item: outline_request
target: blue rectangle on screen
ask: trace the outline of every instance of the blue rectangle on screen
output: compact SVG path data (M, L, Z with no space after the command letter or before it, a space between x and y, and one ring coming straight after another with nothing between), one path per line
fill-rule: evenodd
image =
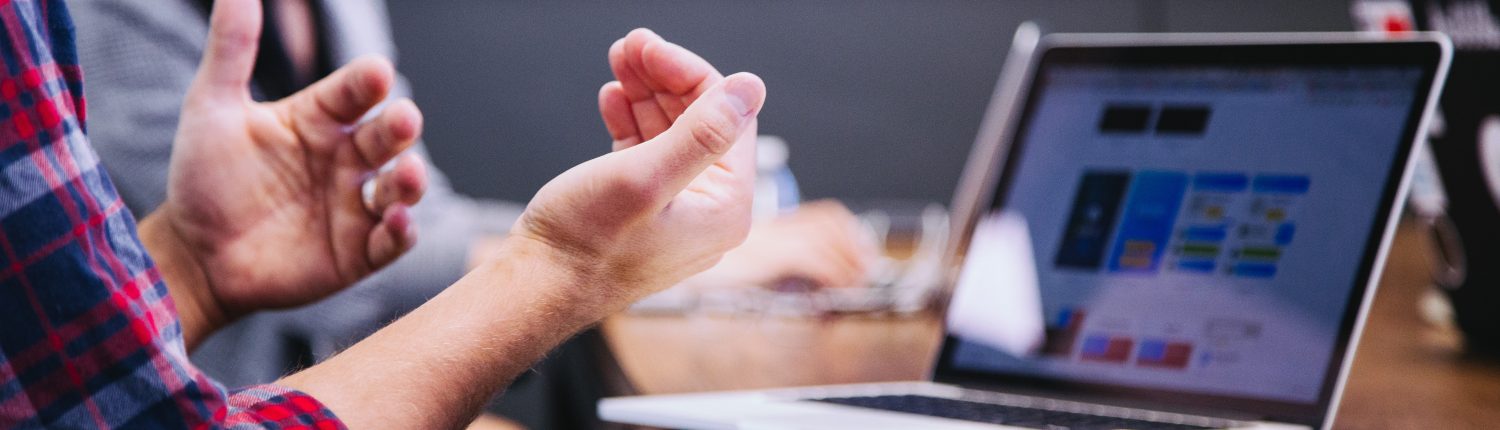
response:
M1118 237L1113 247L1108 267L1111 272L1155 272L1171 238L1182 200L1188 185L1187 174L1174 172L1147 171L1136 174L1133 179L1120 224Z
M1084 355L1099 356L1106 354L1109 349L1109 338L1102 336L1091 336L1086 338L1082 346L1081 351Z
M1072 307L1065 307L1060 310L1056 324L1056 327L1060 327L1065 328L1070 326L1074 313Z
M1199 227L1191 227L1184 230L1182 234L1182 239L1186 241L1197 242L1219 242L1225 240L1227 236L1227 226L1201 226Z
M1260 193L1291 194L1305 194L1308 190L1310 186L1310 181L1307 176L1295 175L1260 175L1255 178L1253 185L1253 191Z
M1270 278L1275 276L1277 269L1276 264L1258 263L1240 263L1235 266L1233 271L1234 275L1238 276L1256 278Z
M1213 271L1216 263L1212 260L1184 260L1177 263L1177 267L1180 271L1195 272L1209 273Z
M1243 174L1231 173L1199 173L1194 176L1193 181L1193 190L1198 191L1221 192L1238 192L1246 190L1248 186L1249 180L1247 176Z
M1291 223L1286 223L1279 226L1275 238L1276 244L1284 246L1290 244L1295 234L1295 225Z
M1137 358L1144 361L1161 361L1165 359L1166 343L1159 340L1147 340L1142 342L1139 348Z

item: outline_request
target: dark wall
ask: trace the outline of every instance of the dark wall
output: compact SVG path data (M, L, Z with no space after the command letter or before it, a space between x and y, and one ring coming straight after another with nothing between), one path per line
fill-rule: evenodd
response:
M760 131L785 137L792 148L791 165L808 197L837 197L857 201L877 199L916 199L948 202L1016 25L1024 19L1040 20L1048 31L1301 31L1349 30L1348 2L1324 0L1164 0L776 1L588 1L390 0L390 8L400 51L399 66L412 81L427 118L427 139L436 162L462 191L473 195L523 201L551 177L608 149L608 138L597 114L596 91L610 76L606 60L607 46L634 27L648 27L704 56L725 72L754 71L765 79L769 92Z

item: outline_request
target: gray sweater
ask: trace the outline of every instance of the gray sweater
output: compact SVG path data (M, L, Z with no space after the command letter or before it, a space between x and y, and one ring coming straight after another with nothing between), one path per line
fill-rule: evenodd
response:
M164 200L169 158L181 102L199 61L207 31L207 16L188 0L82 0L69 3L77 29L79 53L84 69L90 136L127 205L139 216L147 215ZM320 360L424 302L463 274L471 240L482 235L504 233L520 213L521 205L472 199L455 193L442 173L429 165L430 189L413 211L421 237L413 250L391 266L332 298L298 309L257 313L220 331L194 352L193 361L209 374L230 386L268 382L307 364L305 356ZM342 64L363 54L381 54L395 59L384 3L379 0L326 0L321 3L334 64ZM409 88L405 79L399 79L392 96L409 96ZM413 150L426 158L425 149L420 142Z

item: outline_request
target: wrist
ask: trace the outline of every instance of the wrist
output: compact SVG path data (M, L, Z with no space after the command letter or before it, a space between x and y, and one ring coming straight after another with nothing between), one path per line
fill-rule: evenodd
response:
M627 305L628 299L619 297L617 281L602 275L603 270L594 266L591 258L564 250L525 234L512 234L496 247L489 260L479 263L469 278L506 280L502 288L524 290L537 301L531 304L538 310L565 320L580 329L589 325ZM496 285L481 285L492 297Z
M476 239L470 244L465 265L465 270L473 270L488 262L495 260L500 254L504 247L506 235L487 235Z
M166 209L162 208L142 219L138 227L141 240L167 287L182 325L185 343L190 351L214 331L228 323L230 317L214 296L213 291L207 272L186 240L172 224Z
M570 257L536 240L512 236L496 248L494 258L483 262L449 288L405 316L322 363L280 380L278 384L308 392L341 417L350 428L390 427L455 428L463 426L480 404L566 339L598 321L612 309L612 302L590 293L601 286L590 283L590 275L574 266ZM430 411L435 413L401 414L409 410ZM410 423L415 418L423 423L410 425L391 424ZM349 385L351 378L362 383Z

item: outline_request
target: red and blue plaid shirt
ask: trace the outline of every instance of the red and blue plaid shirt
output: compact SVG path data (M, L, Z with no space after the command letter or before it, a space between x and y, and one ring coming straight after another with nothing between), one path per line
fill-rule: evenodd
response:
M81 72L76 57L72 24L62 0L0 0L0 59L5 67L0 72L0 428L343 428L327 408L303 393L277 386L258 386L229 392L193 367L185 351L180 323L164 282L137 236L133 217L125 208L86 138Z

